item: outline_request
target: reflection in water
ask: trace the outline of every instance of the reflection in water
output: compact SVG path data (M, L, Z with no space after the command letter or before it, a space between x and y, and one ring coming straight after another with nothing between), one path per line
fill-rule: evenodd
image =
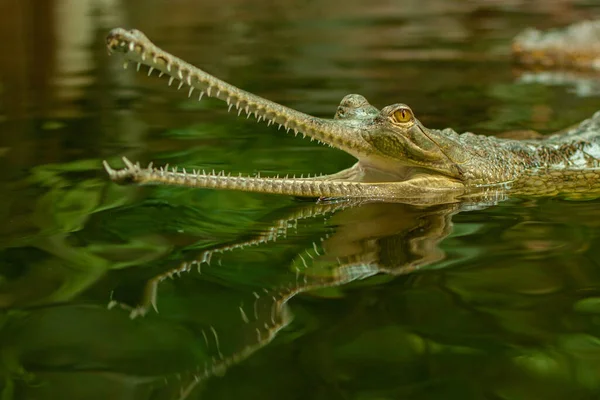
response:
M317 238L311 235L306 237L306 247L288 257L290 265L271 272L259 285L269 280L270 286L236 290L226 299L220 297L219 318L206 318L210 311L202 309L202 303L217 301L213 292L202 302L202 294L196 293L192 296L202 320L188 321L186 325L193 328L197 336L203 338L208 355L193 374L194 381L184 392L191 390L200 380L215 374L222 374L226 368L244 359L257 350L271 342L277 333L292 321L288 303L294 296L304 292L330 288L370 277L380 273L392 275L406 274L445 258L437 244L451 232L451 216L460 207L456 203L431 207L418 207L405 204L337 202L312 204L296 207L286 216L275 221L271 226L247 239L214 247L196 254L185 254L185 260L177 267L166 271L149 280L142 302L130 312L131 317L147 316L153 310L158 313L177 313L176 309L161 304L161 283L170 280L198 279L191 276L195 272L226 281L228 266L237 260L252 256L243 254L254 252L255 247L287 239L288 229L298 231L298 225L304 220L325 220L328 228ZM112 306L119 304L113 301Z
M566 87L580 97L596 97L600 95L600 76L596 73L590 72L558 71L523 71L518 73L518 82L525 84L538 84L552 86L562 86Z
M419 275L426 280L444 279L433 284L441 290L437 295L426 294L417 285L400 290L393 283L377 302L387 303L387 296L402 298L392 308L406 312L407 323L402 316L380 315L347 332L342 331L344 324L323 322L325 331L334 330L340 357L361 358L374 350L372 345L392 334L405 343L388 343L370 355L380 362L385 360L382 351L398 351L398 345L420 357L438 359L442 353L481 358L483 349L507 339L519 341L518 336L545 341L554 348L554 334L546 339L537 326L541 317L534 318L535 308L544 304L535 299L565 291L568 278L556 276L543 265L543 260L558 254L586 254L589 240L572 229L572 248L566 247L566 242L548 241L551 230L561 228L560 215L553 216L554 223L527 221L534 216L519 212L520 205L513 211L513 217L520 221L499 235L514 248L500 248L488 255L472 253L465 237L472 235L484 226L481 222L463 223L458 232L452 234L451 217L462 208L458 203L425 208L402 204L372 203L368 204L334 203L297 206L268 227L244 239L198 252L190 251L183 254L184 261L149 280L142 302L129 313L132 317L180 314L182 309L194 310L191 314L176 319L189 328L204 345L206 353L198 360L200 366L189 376L184 393L191 392L201 380L224 371L272 341L277 333L294 321L288 303L295 296L308 290L327 296L328 289L374 276L400 275L427 270L432 263L438 269L472 261L481 271L450 270L443 275ZM528 373L538 373L543 364L550 362L558 366L566 361L555 359L556 355L569 350L557 348L549 353L527 346L501 354L501 362ZM280 247L286 248L287 265L254 274L253 269L264 267L264 259L255 259L262 246L274 245L269 254L277 254ZM539 271L525 266L513 275L502 260L511 260L511 254L530 257L541 262ZM453 244L452 256L448 259L438 243L450 235L464 245ZM498 322L483 322L468 316L470 307L475 314L487 315ZM558 335L555 339L576 343L589 341L591 337L572 336L561 339ZM292 232L295 237L292 255L285 237ZM394 388L393 380L379 388L385 391ZM585 271L581 270L574 273L586 282ZM581 301L593 308L593 297ZM455 317L444 316L439 305ZM448 301L447 295L455 296L459 302ZM503 258L496 261L492 254L502 254ZM443 326L452 326L451 331L445 332ZM485 262L499 265L491 269ZM494 249L493 236L488 247ZM527 301L521 296L536 296ZM492 223L486 229L496 229ZM398 362L394 355L389 361Z
M115 388L124 384L149 388L158 386L170 394L173 387L184 387L181 398L185 398L200 381L213 375L221 375L231 365L239 362L272 341L277 333L292 322L292 314L288 308L288 301L302 292L327 289L381 273L395 275L408 273L443 258L444 254L436 245L451 231L450 215L458 210L458 205L452 204L426 208L400 204L338 202L300 205L283 212L287 215L246 238L200 251L191 249L182 252L180 264L149 279L140 303L128 313L130 318L145 317L130 323L121 309L129 309L123 302L131 292L118 289L124 283L117 283L109 309L74 304L27 310L23 314L7 315L4 347L14 353L11 363L20 367L12 372L13 377L23 379L36 394L36 379L48 379L60 387L60 381L42 371L66 367L65 379L79 370L105 369L116 375ZM269 243L277 246L269 251L276 254L283 244L287 265L278 266L271 261L257 276L252 269L264 265L264 261L252 262L255 252ZM4 286L3 300L8 305L26 301L21 292L24 285ZM109 268L88 252L85 259L100 273ZM90 268L79 290L98 276ZM64 286L51 294L69 299L72 289L64 293ZM103 384L103 376L88 376L88 384ZM46 331L44 339L36 338L34 332ZM56 244L63 235L55 235L51 241ZM53 251L67 258L73 249L63 253ZM145 372L145 360L153 365ZM163 364L164 356L174 362ZM169 385L157 384L166 378ZM130 341L142 340L134 347ZM142 353L135 352L138 347L146 350ZM156 258L157 254L150 254L148 260ZM101 354L95 354L100 347L104 349ZM34 376L25 371L37 371ZM114 343L111 337L121 338ZM119 248L108 246L113 252ZM104 341L112 344L106 348Z

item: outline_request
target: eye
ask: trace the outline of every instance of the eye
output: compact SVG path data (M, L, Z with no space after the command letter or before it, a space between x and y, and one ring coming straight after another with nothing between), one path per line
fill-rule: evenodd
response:
M413 117L412 111L406 108L401 108L397 110L392 114L397 123L405 123L410 121L414 118Z

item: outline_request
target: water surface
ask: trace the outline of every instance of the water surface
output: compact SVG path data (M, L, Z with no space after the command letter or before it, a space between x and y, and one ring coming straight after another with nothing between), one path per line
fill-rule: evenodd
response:
M508 53L511 38L526 26L553 27L600 14L600 7L585 1L474 1L340 2L148 1L48 1L34 7L15 0L2 3L0 27L9 38L2 53L0 164L0 316L2 397L8 399L195 399L264 398L333 399L593 399L600 391L600 212L599 201L513 198L496 204L418 206L376 203L350 207L343 203L318 203L279 196L159 187L114 186L101 168L103 158L117 165L121 156L145 162L255 174L333 173L354 163L350 156L228 113L223 103L210 99L198 102L167 86L167 81L122 69L118 57L107 57L103 38L113 26L136 27L166 49L240 87L316 116L332 116L343 95L359 92L379 107L398 102L408 103L426 126L493 135L507 130L534 129L547 134L580 121L598 109L598 78L592 75L523 73L511 65Z

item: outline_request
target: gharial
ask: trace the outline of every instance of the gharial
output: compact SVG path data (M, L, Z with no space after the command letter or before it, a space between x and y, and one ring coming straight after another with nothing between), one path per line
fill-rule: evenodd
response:
M344 151L359 159L354 166L334 174L309 178L233 176L222 173L210 173L139 166L124 158L125 168L116 171L104 160L104 166L113 181L124 183L180 185L188 187L225 189L319 198L350 198L387 201L449 201L489 193L502 193L551 196L556 195L582 196L600 191L600 111L578 125L562 132L537 139L518 140L476 135L470 132L459 134L449 128L440 130L424 127L407 105L401 103L389 105L379 110L359 94L350 94L343 98L333 119L324 119L311 116L260 97L225 82L157 47L141 31L116 28L106 38L108 51L123 53L126 60L149 66L149 75L154 69L170 76L169 84L178 79L180 88L186 85L189 97L197 90L200 99L205 95L223 100L232 108L265 121ZM563 55L565 49L551 43L564 43L564 37L570 35L580 40L587 30L583 33L551 32L549 37L539 33L527 33L517 38L513 47L518 57L529 62L547 64L551 61L572 59ZM593 45L586 59L579 48L576 59L593 60L598 55ZM594 61L587 64L594 67Z

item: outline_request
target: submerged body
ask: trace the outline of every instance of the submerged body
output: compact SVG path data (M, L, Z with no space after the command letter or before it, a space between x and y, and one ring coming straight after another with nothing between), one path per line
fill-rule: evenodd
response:
M248 191L310 197L339 197L432 203L452 201L462 197L513 192L538 195L579 194L600 191L600 113L564 132L541 139L517 140L482 136L469 133L459 134L451 129L438 130L425 128L405 104L394 104L379 110L360 95L348 95L341 102L334 119L322 119L305 114L244 91L201 70L158 48L139 31L115 29L107 37L108 51L124 53L127 60L148 65L151 73L155 69L170 76L169 85L177 78L180 87L187 86L189 96L195 92L226 101L229 106L254 117L306 136L347 152L359 160L354 166L335 174L314 178L272 178L229 176L224 173L213 174L141 167L125 160L126 168L114 171L105 161L104 166L114 181L144 184L166 184Z

